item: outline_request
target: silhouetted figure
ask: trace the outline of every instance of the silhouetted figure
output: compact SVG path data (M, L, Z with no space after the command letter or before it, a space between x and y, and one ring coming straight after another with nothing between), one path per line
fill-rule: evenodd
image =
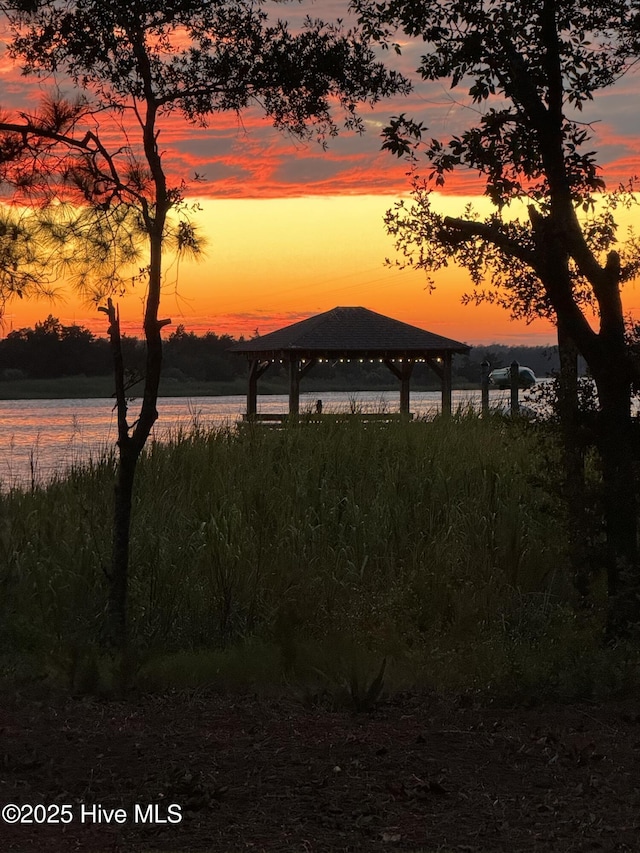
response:
M316 405L315 409L317 414L322 414L323 404L321 399L316 400Z

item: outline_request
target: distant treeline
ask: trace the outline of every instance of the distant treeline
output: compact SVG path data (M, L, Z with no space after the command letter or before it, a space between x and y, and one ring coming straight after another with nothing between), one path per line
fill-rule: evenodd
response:
M43 379L82 375L91 376L109 376L112 369L112 358L109 341L78 325L65 326L56 318L51 315L34 327L11 331L0 343L0 377L5 380L18 379ZM196 379L202 381L229 381L245 373L246 366L242 359L230 355L227 351L237 340L227 335L220 336L210 332L202 336L187 332L179 325L164 343L164 374L177 379ZM123 334L122 343L125 365L131 372L142 373L144 366L144 344L137 338Z
M105 376L111 373L112 364L109 342L78 325L65 326L51 315L34 327L11 331L0 343L0 379L6 381L21 379L52 379L67 376ZM175 381L230 382L246 374L247 366L244 358L231 354L228 349L238 342L230 335L218 335L212 332L199 336L179 325L165 341L163 373L166 379ZM474 347L468 355L455 357L453 379L456 384L478 383L480 379L480 365L485 359L495 368L507 366L514 360L531 368L538 377L548 376L559 368L557 348L496 345ZM326 385L331 388L372 388L395 387L396 382L384 364L353 361L349 363L324 363L316 366L305 381L311 388ZM142 373L144 366L144 344L135 337L123 336L123 350L127 368L134 373ZM438 381L426 365L415 365L413 387L437 387ZM271 381L285 380L284 371L272 368L267 375Z

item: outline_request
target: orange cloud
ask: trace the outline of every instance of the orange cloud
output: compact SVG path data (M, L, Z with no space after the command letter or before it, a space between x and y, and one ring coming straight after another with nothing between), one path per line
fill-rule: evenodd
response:
M385 210L408 189L407 164L380 150L380 132L392 116L403 112L427 124L429 136L449 138L478 117L468 112L466 99L438 84L420 84L409 98L384 101L361 109L367 132L360 136L347 132L330 141L326 152L314 141L300 143L275 130L257 109L213 116L207 128L195 127L175 114L164 117L159 142L170 179L175 184L186 178L188 195L202 199L203 211L197 217L210 243L203 263L168 267L162 312L176 324L183 323L189 330L248 335L266 332L337 305L362 305L450 337L472 343L506 340L553 343L554 329L541 321L530 326L510 322L505 311L491 306L461 308L459 299L469 284L464 273L450 268L438 275L436 293L427 295L421 273L385 269L383 259L393 251L392 240L385 234L382 218ZM583 118L594 123L594 146L600 150L605 177L612 184L640 171L636 110L629 108L636 98L637 79L628 77L608 93L597 95ZM51 311L65 323L79 322L104 335L104 318L67 292L64 302L12 303L5 318L5 330L31 324ZM4 54L0 59L1 104L7 110L35 111L47 84L21 77ZM482 196L483 182L476 174L452 175L445 186L453 211L459 210L466 196ZM133 292L122 301L123 329L140 335L143 293ZM398 63L410 73L418 64L421 44L407 43ZM116 122L102 122L101 131L110 147L122 145L123 132ZM322 0L323 10L337 17L344 12L341 0ZM633 286L626 287L625 301L640 314L640 302ZM204 178L199 184L192 181L196 172Z
M387 53L384 58L414 78L416 89L409 97L381 101L373 107L364 104L360 110L367 132L361 136L347 132L330 141L326 152L314 141L300 143L275 130L257 108L246 110L239 116L232 113L215 114L206 128L195 126L174 113L163 118L159 142L170 179L176 186L186 179L188 191L212 198L269 198L342 194L401 193L407 190L406 165L381 149L380 132L392 116L402 112L426 123L428 135L447 139L459 132L477 117L469 113L467 95L439 84L419 81L415 72L422 47L419 43L407 42L400 57ZM602 166L609 181L614 184L640 169L640 147L636 142L635 116L628 107L637 87L636 80L627 76L612 90L597 95L584 118L594 122L594 143L602 153ZM4 110L36 111L40 97L50 89L50 83L22 77L5 54L0 58L1 106ZM449 175L445 191L451 195L481 193L484 185L476 174ZM122 145L124 128L101 117L100 132L110 149ZM323 0L321 14L338 14L335 1ZM134 123L125 128L134 141L139 128ZM303 10L288 10L295 25ZM200 184L189 183L197 172L205 180Z

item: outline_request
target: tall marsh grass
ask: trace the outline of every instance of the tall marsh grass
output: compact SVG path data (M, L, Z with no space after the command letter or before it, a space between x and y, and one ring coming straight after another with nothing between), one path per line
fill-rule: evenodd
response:
M145 657L146 678L159 683L171 668L170 654L187 682L189 658L195 680L223 679L226 660L249 680L266 680L322 676L339 681L350 666L375 675L386 658L388 678L455 690L539 691L544 686L572 695L596 684L613 690L610 662L600 652L601 623L598 596L588 612L573 611L562 514L554 494L552 452L535 428L498 419L468 417L375 427L358 422L270 431L262 428L176 434L168 443L150 445L140 465L134 509L130 609L133 644ZM86 650L97 646L105 599L109 553L113 459L106 458L45 487L0 498L0 640L7 651L30 652L74 671Z

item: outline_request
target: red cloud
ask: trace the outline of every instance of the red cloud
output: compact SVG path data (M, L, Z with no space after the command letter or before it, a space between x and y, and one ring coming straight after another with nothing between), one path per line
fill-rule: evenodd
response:
M370 194L404 194L409 188L406 163L382 151L380 133L392 115L404 112L428 126L427 134L446 139L460 131L469 122L469 114L463 103L441 85L416 83L416 89L409 97L380 102L373 108L363 104L360 111L368 131L361 136L347 134L331 141L326 152L314 141L300 143L275 130L256 108L238 116L232 113L214 115L208 128L193 125L176 115L168 115L163 122L159 141L171 183L178 185L187 180L187 193L214 198L273 198L311 195ZM635 80L626 77L612 92L598 94L590 110L596 120L600 114L606 117L602 124L594 124L594 145L601 150L604 173L611 185L640 170L640 146L631 130L624 127L629 112L623 101L635 96ZM2 82L2 107L8 113L23 111L34 113L47 86L31 78L23 78L5 54L0 59L0 78ZM449 195L483 193L483 182L476 174L448 176L445 190ZM407 42L398 63L409 76L419 62L420 44ZM108 124L102 121L100 131L109 147L119 147L123 141L123 130L114 121ZM324 0L324 10L329 16L336 11L335 3ZM197 172L204 179L200 184L190 183ZM135 139L138 126L131 126L131 139Z

